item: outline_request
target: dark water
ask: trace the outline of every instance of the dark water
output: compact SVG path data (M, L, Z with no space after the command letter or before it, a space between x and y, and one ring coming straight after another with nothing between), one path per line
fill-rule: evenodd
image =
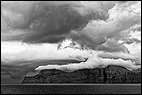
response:
M54 86L54 84L50 85L52 84L40 85L42 84L38 85L37 83L37 85L33 85L29 84L30 85L25 84L27 85L1 85L1 93L4 94L141 94L141 84L86 84L88 85L74 84L75 85L71 84L72 85L68 84L62 85L55 84Z

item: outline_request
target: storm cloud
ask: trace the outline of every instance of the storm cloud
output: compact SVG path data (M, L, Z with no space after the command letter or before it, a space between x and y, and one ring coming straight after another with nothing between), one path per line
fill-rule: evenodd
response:
M108 10L114 6L114 3L110 2L96 2L91 4L94 4L90 6L91 3L76 2L72 1L66 2L67 1L60 3L62 2L56 1L58 2L44 1L37 2L29 1L31 2L20 1L16 1L14 2L2 2L2 9L1 14L2 22L2 36L3 34L2 40L10 40L8 41L16 40L21 41L27 43L57 43L64 40L67 36L71 30L80 29L81 29L86 26L86 25L90 20L94 19L94 20L98 19L105 20L108 18Z

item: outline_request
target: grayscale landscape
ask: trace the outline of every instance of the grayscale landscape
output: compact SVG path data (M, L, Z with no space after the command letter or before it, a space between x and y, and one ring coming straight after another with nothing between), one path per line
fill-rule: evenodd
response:
M2 93L12 93L14 91L19 91L21 92L14 92L15 93L26 93L27 88L22 92L20 89L24 88L30 85L34 89L40 89L37 85L41 85L41 88L45 86L51 86L56 87L58 84L62 86L67 84L68 85L85 85L94 85L94 89L97 89L97 84L99 89L103 89L106 94L105 89L109 93L117 93L116 89L118 88L119 92L125 93L127 91L121 91L125 84L127 90L129 94L134 92L141 93L141 24L141 1L1 1L1 75ZM53 93L43 90L45 91L40 93ZM96 93L94 90L93 94L98 93L98 89ZM32 90L29 90L29 93L32 93ZM102 88L104 84L105 88ZM134 88L131 88L133 84ZM48 89L51 87L47 87Z

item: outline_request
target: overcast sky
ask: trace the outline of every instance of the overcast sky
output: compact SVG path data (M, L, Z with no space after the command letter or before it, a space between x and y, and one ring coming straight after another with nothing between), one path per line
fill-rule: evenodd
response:
M97 67L110 65L110 64L123 66L130 70L139 69L141 68L141 2L137 1L118 2L114 1L51 1L3 1L1 7L1 61L2 71L1 75L4 83L16 83L16 80L21 78L30 71L46 69L52 69L54 68L62 70L66 68L72 71L79 69L86 68L93 68ZM88 59L86 62L74 63L69 60L74 60L83 61L87 58ZM61 65L61 62L55 62L55 60L67 60L69 61Z

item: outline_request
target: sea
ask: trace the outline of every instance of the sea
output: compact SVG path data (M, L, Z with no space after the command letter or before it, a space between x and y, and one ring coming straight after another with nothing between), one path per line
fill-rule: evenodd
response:
M141 84L19 84L21 85L17 84L1 84L1 94L141 94Z

